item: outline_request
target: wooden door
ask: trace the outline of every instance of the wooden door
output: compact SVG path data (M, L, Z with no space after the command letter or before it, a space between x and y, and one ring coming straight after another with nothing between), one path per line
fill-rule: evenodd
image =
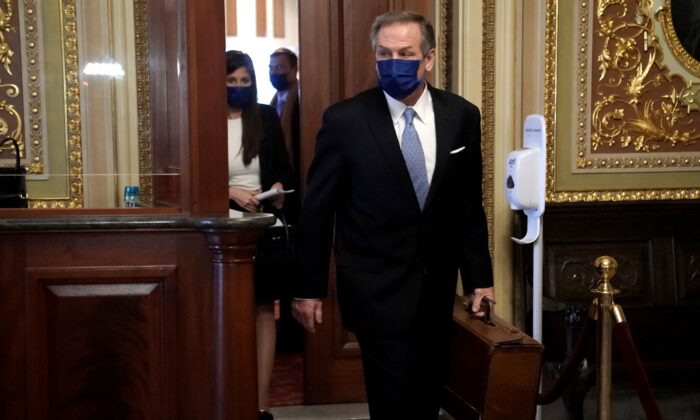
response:
M306 171L312 159L316 134L320 127L323 110L332 104L376 85L376 76L373 53L370 46L369 33L375 16L393 9L410 9L422 14L432 21L435 13L435 0L305 0L299 2L300 76L302 181L306 180ZM324 321L315 334L307 334L305 360L305 403L312 404L364 401L365 397L359 347L353 334L343 329L336 301L335 274L331 263L329 297L324 302Z

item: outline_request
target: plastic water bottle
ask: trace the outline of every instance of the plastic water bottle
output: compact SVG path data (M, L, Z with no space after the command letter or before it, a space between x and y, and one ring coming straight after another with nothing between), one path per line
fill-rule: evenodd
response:
M124 190L124 199L125 207L136 207L139 200L139 186L126 186Z

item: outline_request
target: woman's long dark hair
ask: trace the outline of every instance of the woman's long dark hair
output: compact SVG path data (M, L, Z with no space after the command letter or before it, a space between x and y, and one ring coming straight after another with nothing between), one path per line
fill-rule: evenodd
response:
M243 162L247 166L251 163L252 159L258 155L261 141L264 134L261 114L257 101L257 85L255 73L251 58L246 54L240 51L232 50L226 52L227 61L226 74L228 75L242 67L246 68L251 78L253 93L251 102L246 105L242 108L242 146Z

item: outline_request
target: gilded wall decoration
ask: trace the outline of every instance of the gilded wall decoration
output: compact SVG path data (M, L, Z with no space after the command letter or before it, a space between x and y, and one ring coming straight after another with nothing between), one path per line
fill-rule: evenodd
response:
M38 118L42 115L41 107L50 105L42 103L42 98L48 102L50 94L61 94L64 106L64 114L59 118L54 114L54 124L59 121L65 135L55 137L54 141L43 135L39 122L32 126L32 131L37 136L32 143L38 146L44 144L61 161L61 168L65 168L65 173L55 166L45 179L28 182L29 204L31 208L81 208L83 204L83 177L80 105L79 72L76 0L60 0L55 17L47 2L42 2L40 9L34 0L27 0L25 4L25 17L27 21L27 33L37 31L29 30L29 26L36 27L51 25L58 25L60 35L60 57L62 85L57 86L41 80L42 70L57 59L49 57L47 39L35 38L27 42L28 72L32 69L37 72L29 77L33 84L30 90L30 97L36 100L31 104L31 114ZM48 189L33 193L32 187L37 187L39 183L47 183Z
M700 198L700 109L695 102L700 98L695 80L676 68L675 57L668 50L662 22L670 0L598 0L571 2L548 0L547 6L545 98L548 129L548 201L561 202L584 201L608 201ZM560 27L576 27L576 31L558 31Z
M481 106L482 128L482 134L483 192L484 208L489 228L489 248L493 256L494 244L494 223L495 215L494 192L494 173L495 165L494 161L495 111L494 95L495 87L495 81L494 77L495 71L495 25L496 7L495 0L483 0L482 7L482 25L483 29L482 46L482 101Z
M602 168L633 169L698 168L700 164L700 112L687 101L694 96L691 82L672 72L664 63L664 56L655 28L657 24L652 10L653 0L600 0L595 13L593 44L594 62L590 110L591 114L590 135L585 132L585 125L579 129L578 154L576 169L598 169Z
M24 34L23 38L25 47L23 57L23 63L27 76L25 81L27 109L30 111L24 116L27 126L32 128L27 133L27 144L29 148L28 165L28 173L36 175L45 173L46 169L45 154L45 140L44 113L42 107L44 97L42 83L42 66L44 62L41 55L40 25L38 7L35 0L24 0Z
M450 77L447 76L451 74L452 58L452 46L453 34L452 13L450 13L453 7L452 0L438 0L438 9L437 14L439 22L438 47L437 58L439 62L439 71L437 79L439 87L446 90L452 90Z
M148 5L147 0L134 0L135 38L136 61L138 130L139 146L139 173L140 199L145 203L152 203L153 197L153 183L152 175L153 171L151 115L150 86L149 48L148 25Z
M18 140L21 156L26 155L22 121L23 107L22 103L23 97L21 89L22 81L21 61L16 56L20 48L19 21L17 12L16 1L4 0L0 2L0 139L10 136ZM0 152L3 166L14 165L14 147L8 142Z

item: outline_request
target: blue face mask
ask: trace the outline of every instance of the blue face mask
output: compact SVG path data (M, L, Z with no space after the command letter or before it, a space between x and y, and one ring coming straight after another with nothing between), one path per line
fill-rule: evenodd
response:
M395 99L400 100L411 94L423 81L417 77L417 71L422 60L412 60L390 59L377 61L377 67L379 75L379 85L385 92Z
M253 100L253 86L248 86L244 87L240 86L235 87L227 86L227 101L229 105L234 108L242 108Z
M286 90L289 86L289 82L287 79L288 73L280 74L276 74L270 73L270 79L271 83L276 90L281 91Z

